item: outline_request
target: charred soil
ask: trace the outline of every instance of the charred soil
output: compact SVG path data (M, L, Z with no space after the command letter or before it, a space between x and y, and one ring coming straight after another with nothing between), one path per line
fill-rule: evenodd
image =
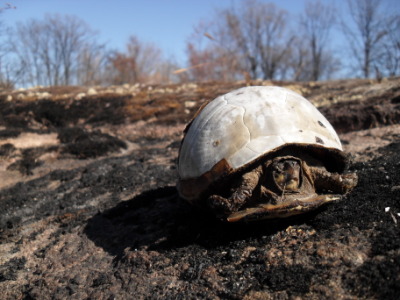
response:
M83 88L71 87L5 92L0 93L0 287L3 299L130 299L225 299L293 299L297 297L316 299L398 299L400 286L400 79L394 78L377 82L366 80L333 81L318 83L262 82L210 83L160 86L141 85L91 89L90 93ZM302 94L316 104L338 131L346 151L353 155L354 163L351 168L359 177L358 187L341 202L330 205L316 212L287 220L252 223L226 224L180 200L176 192L176 161L183 129L198 108L208 100L245 84L286 86Z

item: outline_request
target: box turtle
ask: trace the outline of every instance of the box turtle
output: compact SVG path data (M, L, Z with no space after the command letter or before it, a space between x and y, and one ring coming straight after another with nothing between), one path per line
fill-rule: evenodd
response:
M178 162L179 180L177 186L180 196L193 204L211 209L218 218L232 222L286 217L313 210L326 203L339 200L357 185L357 174L346 172L349 162L348 156L344 153L338 136L329 122L307 99L286 88L270 86L252 86L238 89L218 97L201 108L194 118L185 129L185 134L180 147Z

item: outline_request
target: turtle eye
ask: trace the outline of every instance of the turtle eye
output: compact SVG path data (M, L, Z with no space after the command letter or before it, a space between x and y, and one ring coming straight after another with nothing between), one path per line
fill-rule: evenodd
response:
M274 166L273 174L273 178L278 188L283 192L295 192L299 190L300 184L300 176L301 168L299 162L295 160L289 159L285 159L287 160L282 160L277 162Z

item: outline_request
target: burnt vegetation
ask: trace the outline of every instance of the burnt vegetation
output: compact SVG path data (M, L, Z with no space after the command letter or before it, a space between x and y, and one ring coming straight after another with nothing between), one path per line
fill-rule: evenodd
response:
M346 149L365 143L361 150L351 152L357 159L349 171L358 173L359 185L344 200L313 213L286 220L254 223L230 224L221 223L208 213L191 206L179 198L176 191L176 159L184 126L202 103L245 83L241 82L159 86L140 86L135 95L112 94L110 88L98 89L97 94L75 100L78 91L71 89L52 90L52 98L46 100L34 99L7 101L9 95L16 97L20 91L0 95L2 133L1 137L0 246L2 257L0 265L0 288L5 291L5 299L41 297L48 294L55 298L93 298L128 297L133 294L140 298L176 298L180 296L198 298L277 298L304 297L331 298L351 296L357 298L395 299L398 292L399 256L399 172L399 79L391 79L379 83L368 80L354 80L310 83L274 82L301 92L321 108L330 122L337 127ZM384 147L353 140L358 135L365 141L381 130L382 134L376 137ZM253 84L272 84L254 80Z

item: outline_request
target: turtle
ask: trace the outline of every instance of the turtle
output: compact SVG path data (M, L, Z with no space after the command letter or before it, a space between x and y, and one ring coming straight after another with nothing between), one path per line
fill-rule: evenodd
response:
M178 156L178 180L177 187L180 197L199 207L208 208L220 219L229 222L284 218L315 210L324 204L340 200L357 185L358 178L356 173L349 173L350 155L344 152L339 138L333 127L314 105L302 96L287 88L275 86L246 86L222 95L202 106L185 129Z

